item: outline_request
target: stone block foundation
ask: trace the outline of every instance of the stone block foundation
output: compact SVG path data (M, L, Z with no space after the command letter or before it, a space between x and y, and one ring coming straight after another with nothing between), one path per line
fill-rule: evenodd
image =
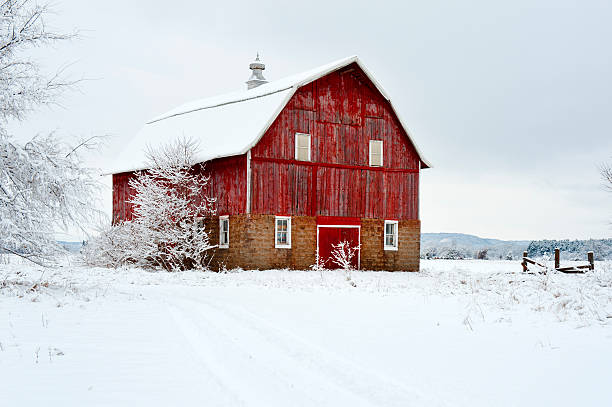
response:
M308 270L315 262L317 243L317 217L295 216L291 217L291 248L275 248L275 215L244 214L229 216L230 226L230 238L229 249L216 248L210 251L209 266L212 270L233 269L239 267L245 269L291 269ZM384 219L361 219L360 236L361 243L360 266L362 270L419 271L420 231L420 220L400 220L398 226L398 251L383 251ZM212 218L205 223L209 233L211 244L219 244L219 225L218 218Z

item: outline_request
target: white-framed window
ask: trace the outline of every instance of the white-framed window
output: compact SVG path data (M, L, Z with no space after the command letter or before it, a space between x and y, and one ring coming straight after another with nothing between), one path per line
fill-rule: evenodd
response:
M311 134L297 133L295 135L295 159L302 161L311 161Z
M394 220L385 220L384 225L384 250L398 250L398 221Z
M230 239L229 230L229 216L219 216L219 248L229 248L229 237Z
M383 166L383 140L370 140L369 147L369 166Z
M275 248L291 248L291 217L283 216L275 216Z

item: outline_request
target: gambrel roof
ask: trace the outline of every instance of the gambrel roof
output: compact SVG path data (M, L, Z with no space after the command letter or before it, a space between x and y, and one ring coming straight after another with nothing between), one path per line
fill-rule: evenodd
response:
M148 146L154 147L171 141L180 136L199 142L200 154L197 159L202 162L218 158L245 154L259 141L298 89L303 86L353 63L359 66L386 100L391 103L389 96L366 68L357 56L351 56L302 73L264 84L249 90L231 93L186 103L149 121L126 147L108 173L118 173L145 169L145 151ZM391 104L393 110L414 147L421 161L421 168L427 168L431 166L420 152L411 137L407 128Z

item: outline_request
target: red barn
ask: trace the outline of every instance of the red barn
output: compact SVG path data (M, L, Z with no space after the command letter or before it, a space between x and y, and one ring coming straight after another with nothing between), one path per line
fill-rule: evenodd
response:
M314 264L317 249L322 259L328 260L333 244L346 240L361 247L354 263L360 269L418 271L420 240L419 202L419 170L430 167L417 148L385 92L357 57L350 57L303 73L268 83L261 73L266 67L258 60L251 64L252 75L247 90L185 104L147 123L128 147L122 165L113 172L113 222L131 219L128 182L134 171L143 168L145 146L169 141L177 137L187 137L200 141L200 160L211 174L212 191L217 200L218 218L209 226L213 243L218 243L212 265L253 269L286 268L305 269ZM334 268L330 259L326 265Z

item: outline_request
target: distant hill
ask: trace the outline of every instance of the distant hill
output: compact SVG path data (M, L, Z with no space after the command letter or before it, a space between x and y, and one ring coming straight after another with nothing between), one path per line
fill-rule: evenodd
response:
M561 258L567 260L586 260L586 254L589 250L594 252L596 260L612 260L612 239L566 240L542 240L532 241L528 240L516 241L510 241L478 237L473 235L457 233L422 233L421 238L421 258L442 258L459 259L477 258L480 252L482 258L486 249L486 259L519 259L524 251L531 257L551 256L557 246L561 251Z
M506 241L497 239L483 238L473 235L458 233L422 233L421 238L421 258L477 258L479 252L487 251L486 258L491 259L516 259L520 258L531 242L530 240L518 241Z

